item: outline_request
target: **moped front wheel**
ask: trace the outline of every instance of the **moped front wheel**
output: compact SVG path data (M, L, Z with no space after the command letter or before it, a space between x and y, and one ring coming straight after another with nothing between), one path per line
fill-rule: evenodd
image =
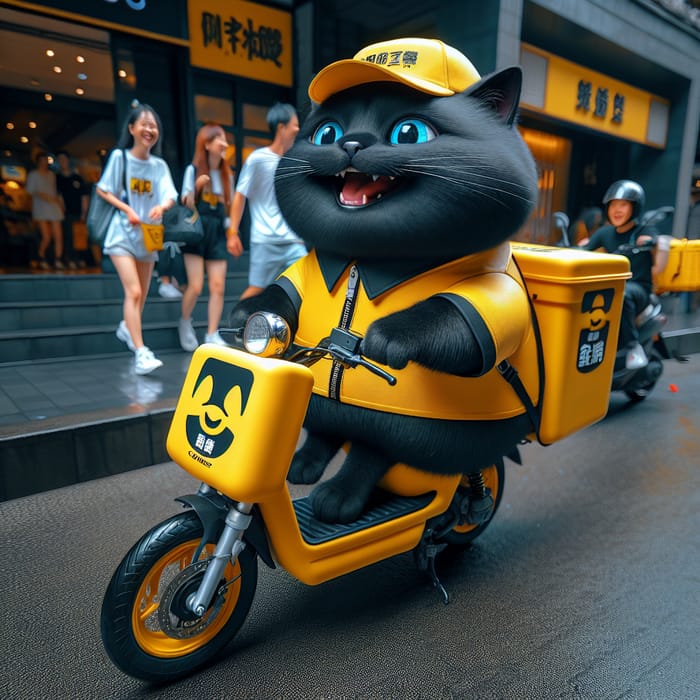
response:
M251 548L244 548L234 564L228 562L209 608L200 617L186 608L186 600L198 587L216 543L207 541L197 559L192 561L203 540L203 524L192 510L171 518L152 529L133 546L113 575L104 598L101 613L101 633L104 646L112 662L125 673L145 681L162 682L184 676L212 661L233 638L243 624L252 603L257 584L257 556Z
M450 531L443 535L442 540L448 544L458 547L466 547L487 528L494 516L501 501L504 487L505 475L503 460L499 460L498 462L481 470L483 476L484 486L490 490L493 501L493 507L487 519L479 524L463 523L455 525ZM458 488L469 491L470 487L469 478L464 475Z

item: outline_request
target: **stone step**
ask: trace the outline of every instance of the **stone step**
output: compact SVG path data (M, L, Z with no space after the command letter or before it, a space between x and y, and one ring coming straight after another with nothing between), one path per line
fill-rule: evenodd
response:
M0 275L0 366L11 363L72 357L83 357L126 352L125 345L115 337L115 331L123 316L123 292L120 281L113 273L85 274ZM143 311L143 330L145 343L155 351L180 349L176 325L180 316L180 300L159 297L155 277ZM247 270L228 271L222 324L226 322L227 314L247 285ZM206 329L208 295L206 280L203 293L198 299L193 314L193 325L201 339Z

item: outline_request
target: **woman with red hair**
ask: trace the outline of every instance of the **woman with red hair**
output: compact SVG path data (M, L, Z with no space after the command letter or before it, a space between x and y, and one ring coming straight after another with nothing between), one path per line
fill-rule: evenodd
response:
M182 202L189 208L198 210L204 229L204 237L199 244L183 246L182 251L187 277L187 286L182 296L181 313L178 328L180 344L185 351L192 352L199 343L192 324L192 313L203 286L205 268L208 278L209 295L208 308L208 325L204 342L227 345L218 332L218 328L223 311L227 266L226 229L225 224L232 191L232 173L225 156L228 146L227 138L222 127L216 124L205 124L197 133L192 163L185 170L181 195Z

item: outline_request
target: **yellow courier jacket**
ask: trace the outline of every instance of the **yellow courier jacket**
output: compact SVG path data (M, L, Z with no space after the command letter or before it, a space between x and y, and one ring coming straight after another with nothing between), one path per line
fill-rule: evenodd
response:
M376 410L421 417L455 420L498 420L518 415L526 411L510 385L494 367L505 358L517 369L532 400L536 405L539 385L536 340L532 328L527 293L507 242L496 248L430 268L426 262L368 263L343 260L313 251L285 271L275 283L283 288L298 308L299 324L294 343L304 346L315 346L341 323L351 270L357 271L354 306L347 327L355 334L364 336L371 322L435 295L443 296L455 304L474 333L485 357L480 376L466 377L434 371L412 362L400 370L384 367L398 379L394 387L362 367L343 370L339 397L341 402ZM314 374L314 393L328 398L332 359L323 359L311 367Z

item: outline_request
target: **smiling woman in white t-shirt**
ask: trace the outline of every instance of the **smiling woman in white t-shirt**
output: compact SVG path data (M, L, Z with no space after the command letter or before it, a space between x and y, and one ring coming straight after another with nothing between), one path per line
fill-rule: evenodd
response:
M158 253L146 251L141 223L160 223L164 212L175 204L178 195L167 164L160 156L161 120L151 106L136 103L127 119L117 148L113 150L97 185L97 193L118 210L120 215L113 217L105 238L103 253L109 256L118 274L124 290L123 320L116 331L117 337L135 352L135 373L141 375L149 373L163 365L145 345L142 336L142 313ZM127 192L123 191L123 181L127 182Z

